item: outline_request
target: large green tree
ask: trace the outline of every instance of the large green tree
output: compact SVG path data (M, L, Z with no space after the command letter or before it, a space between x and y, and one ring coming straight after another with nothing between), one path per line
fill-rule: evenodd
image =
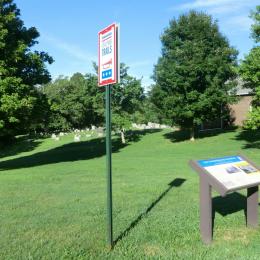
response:
M173 19L163 33L161 37L162 45L162 55L159 59L154 71L154 79L156 83L151 92L152 96L152 101L173 124L177 124L182 127L191 129L191 139L194 140L194 128L207 120L212 120L221 116L221 107L232 101L232 96L227 94L234 86L232 80L235 76L235 71L237 52L234 48L230 47L228 40L220 33L217 23L207 14L192 11L185 15L181 15L178 19Z
M129 69L125 64L121 63L120 68L120 83L116 84L112 86L111 96L112 102L112 127L117 130L120 131L122 143L125 143L125 130L129 129L137 113L141 111L142 101L144 101L144 91L141 85L141 80L129 75L128 70Z
M138 124L146 124L150 122L157 123L166 123L162 120L161 120L160 116L158 113L157 109L151 101L150 99L149 92L145 94L144 98L143 98L140 106L137 107L139 107L132 116L132 122L134 122Z
M50 76L45 66L45 62L50 63L54 60L45 52L32 51L31 49L37 42L36 40L39 36L37 29L33 27L29 28L25 27L23 22L20 18L20 12L16 5L12 0L0 0L0 137L4 138L13 136L19 132L27 130L31 127L31 123L35 124L41 117L36 118L35 109L40 106L44 99L39 98L39 93L35 86L39 84L46 83L50 80Z
M250 129L260 129L260 48L259 44L260 40L260 5L256 7L256 10L251 13L251 17L254 22L251 28L253 33L251 35L254 40L256 44L242 62L240 68L240 74L245 83L246 86L252 89L252 91L254 94L254 98L252 103L253 107L252 111L249 114L248 119L244 123L245 128Z
M97 77L93 74L86 74L85 76L79 73L75 73L71 78L65 77L60 77L53 82L47 84L42 87L42 92L47 96L51 109L48 125L49 130L68 130L74 128L82 128L93 124L98 125L103 122L103 102L103 91L97 87Z
M65 77L60 77L52 82L42 86L42 93L47 96L51 111L49 118L48 125L49 130L69 130L75 128L83 128L92 125L101 126L105 124L105 87L98 87L97 82L97 75L89 73L83 76L81 73L75 73L71 78ZM112 113L112 127L121 133L122 142L125 143L125 130L130 127L135 114L140 111L141 103L144 98L143 88L141 86L141 81L133 77L128 74L128 68L125 64L121 64L120 74L121 82L113 85L111 93ZM96 71L97 73L97 68L96 64L93 64Z

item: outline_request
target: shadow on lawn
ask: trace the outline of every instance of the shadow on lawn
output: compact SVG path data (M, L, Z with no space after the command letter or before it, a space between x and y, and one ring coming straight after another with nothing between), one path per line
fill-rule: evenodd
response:
M106 154L105 145L105 138L98 138L87 141L83 141L78 143L69 143L49 150L37 153L30 155L4 161L0 162L0 170L8 170L31 167L49 164L64 162L69 162L81 160L86 160L95 158L103 156ZM146 130L142 131L131 131L130 142L126 144L122 144L120 139L116 138L112 140L112 152L117 152L121 149L131 144L131 142L136 142L140 140L142 136L156 132L156 130Z
M212 233L214 229L214 221L216 212L217 212L223 216L225 216L238 212L242 210L244 211L245 219L246 221L246 203L247 199L246 196L241 195L240 193L234 192L224 197L218 196L212 199L212 212L213 210L212 218L212 222L213 224Z
M164 134L164 137L172 142L179 142L186 141L190 139L190 134L189 130L183 129L184 130L179 130L171 132ZM230 128L225 130L221 129L211 130L200 132L196 132L195 137L195 138L200 139L208 137L215 136L226 133L227 132L232 132L236 130L235 126L234 128Z
M136 219L132 221L128 227L116 238L113 244L114 246L128 234L144 217L146 217L149 212L155 207L157 203L159 203L162 198L174 187L178 187L182 185L186 180L187 179L177 178L168 184L169 186L166 190L159 195L159 197L154 200L143 213L140 214Z
M27 135L23 135L25 136L19 136L14 139L11 143L5 145L1 145L0 154L0 158L16 155L23 152L28 152L33 150L43 142L43 140L32 138L31 138Z
M246 141L246 145L245 143L242 148L245 149L255 148L256 149L260 149L260 130L246 130L239 132L239 133L235 138L235 140L242 140Z
M217 212L223 216L224 216L235 213L242 210L246 211L246 196L241 195L240 193L234 192L235 193L228 194L228 195L224 197L218 196L212 199L213 207L213 211L214 213Z
M163 131L160 129L147 129L143 130L133 130L127 131L125 135L126 135L126 140L129 142L136 142L140 140L140 137L145 136L143 135L150 134L159 132Z

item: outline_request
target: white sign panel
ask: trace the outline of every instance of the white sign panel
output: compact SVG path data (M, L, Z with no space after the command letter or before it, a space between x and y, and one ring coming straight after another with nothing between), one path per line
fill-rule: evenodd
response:
M203 168L210 174L225 186L229 189L233 189L238 188L242 186L250 185L255 183L260 182L260 171L247 162L246 160L239 156L227 156L229 157L215 158L216 159L202 160L198 161L198 164Z
M98 52L98 85L101 86L118 83L117 82L118 74L118 52L117 25L114 23L99 32L98 37L98 45L99 43Z

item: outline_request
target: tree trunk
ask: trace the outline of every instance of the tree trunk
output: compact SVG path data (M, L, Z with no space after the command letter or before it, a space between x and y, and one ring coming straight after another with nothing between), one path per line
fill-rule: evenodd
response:
M125 140L124 129L123 129L120 131L121 135L121 140L124 145L126 142Z
M190 141L195 141L194 134L194 126L192 126L190 130Z

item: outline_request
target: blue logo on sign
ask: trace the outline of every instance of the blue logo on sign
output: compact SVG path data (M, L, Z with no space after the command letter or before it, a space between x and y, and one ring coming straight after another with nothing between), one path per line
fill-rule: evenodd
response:
M102 79L106 79L112 77L112 69L109 69L102 72Z

